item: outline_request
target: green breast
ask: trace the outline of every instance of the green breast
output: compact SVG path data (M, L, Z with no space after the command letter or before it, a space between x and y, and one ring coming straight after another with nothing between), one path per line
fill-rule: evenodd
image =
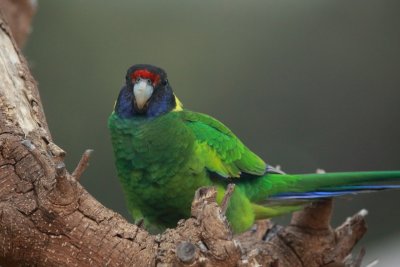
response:
M176 174L183 166L187 160L186 160L193 150L194 138L193 134L187 129L178 117L176 113L170 113L153 119L140 118L124 119L120 118L114 114L110 117L109 122L114 150L118 163L124 162L130 168L123 171L143 171L146 175L146 181L151 182L164 183L163 178Z
M109 124L119 178L126 196L128 207L135 218L143 216L151 223L161 224L167 226L173 226L178 219L189 216L191 200L196 189L201 186L210 184L203 167L197 164L194 155L194 146L195 138L193 134L184 124L179 116L179 112L172 112L152 119L140 118L121 119L114 112L109 119Z

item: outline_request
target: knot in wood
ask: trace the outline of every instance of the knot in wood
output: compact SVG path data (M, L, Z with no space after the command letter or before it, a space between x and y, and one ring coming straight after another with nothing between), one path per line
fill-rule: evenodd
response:
M62 178L64 178L66 176L67 170L66 172L66 167L64 162L59 162L61 163L58 163L55 167L57 177Z
M193 261L195 257L196 249L195 245L192 244L192 243L185 241L183 242L181 242L177 245L176 252L177 257L183 262L185 263L189 263Z

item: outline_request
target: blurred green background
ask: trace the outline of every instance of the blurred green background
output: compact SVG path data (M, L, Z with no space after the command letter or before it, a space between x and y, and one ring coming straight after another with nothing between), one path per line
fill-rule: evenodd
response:
M169 1L41 0L34 24L33 31L25 51L39 86L49 125L56 143L68 152L67 165L72 172L84 149L92 147L95 151L90 166L81 181L89 192L106 206L129 218L113 164L113 156L106 123L120 88L123 84L126 68L135 63L150 63L166 68L172 86L186 108L207 113L223 121L251 148L272 165L280 164L287 173L314 172L318 167L329 171L356 171L400 169L400 104L400 2L383 0L329 1L314 0L246 1L235 0ZM368 218L369 232L360 244L367 247L367 259L381 256L368 248L400 233L400 192L383 192L375 194L346 198L336 202L333 225L337 225L350 215L365 207L371 212Z

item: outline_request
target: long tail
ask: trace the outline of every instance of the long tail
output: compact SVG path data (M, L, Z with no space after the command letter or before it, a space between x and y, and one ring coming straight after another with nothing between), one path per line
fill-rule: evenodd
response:
M247 195L254 201L277 200L308 200L340 196L351 194L389 189L400 189L400 171L376 171L372 172L347 172L319 174L302 174L292 175L268 174L260 178L256 181L253 181L250 189L250 180L243 183Z

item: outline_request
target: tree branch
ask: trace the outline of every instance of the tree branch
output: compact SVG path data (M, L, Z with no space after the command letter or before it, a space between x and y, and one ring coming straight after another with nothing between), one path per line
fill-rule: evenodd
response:
M212 188L202 188L197 191L192 204L192 217L179 222L175 229L169 229L163 234L154 236L135 225L130 224L118 214L106 208L91 196L77 181L87 162L84 158L72 176L63 163L65 152L52 142L43 111L36 84L29 71L26 63L14 42L4 19L0 16L0 108L0 265L5 266L225 266L298 266L326 266L330 264L341 264L354 245L366 231L364 217L358 213L334 231L329 226L332 201L319 202L294 215L290 226L284 228L267 221L260 221L257 228L238 236L233 236L222 210L216 203L216 191Z
M77 166L72 174L72 175L76 181L79 181L81 176L88 166L90 157L93 151L94 150L88 149L83 153L83 154Z

